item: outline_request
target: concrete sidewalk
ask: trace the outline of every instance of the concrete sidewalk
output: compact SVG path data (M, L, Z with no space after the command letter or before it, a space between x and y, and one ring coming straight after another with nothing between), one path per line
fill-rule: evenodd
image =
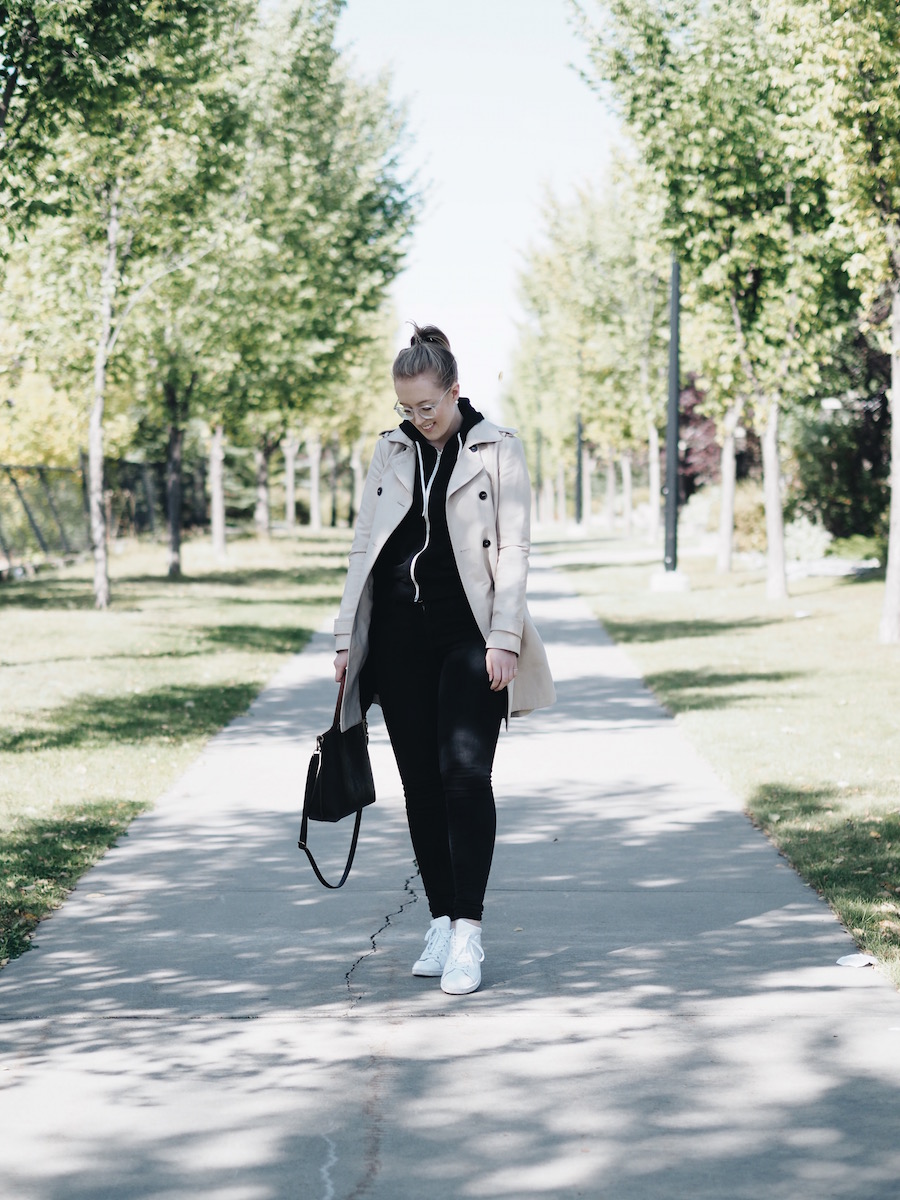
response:
M373 758L380 800L365 816L358 862L342 893L321 890L295 844L307 756L333 705L330 638L320 636L284 669L246 714L216 738L182 779L83 880L64 908L39 928L35 949L0 972L2 1200L358 1200L590 1197L605 1200L824 1200L894 1200L900 1193L900 997L881 974L834 965L854 945L823 904L788 868L652 699L633 668L559 576L539 561L532 572L531 608L548 644L561 699L556 708L513 723L498 750L499 839L485 917L485 987L472 997L452 998L409 973L429 919L409 847L398 782L379 715L373 715ZM314 828L315 845L336 868L350 831Z

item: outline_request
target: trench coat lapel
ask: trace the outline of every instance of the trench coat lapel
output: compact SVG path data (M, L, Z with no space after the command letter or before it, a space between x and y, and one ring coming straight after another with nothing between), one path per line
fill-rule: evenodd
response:
M484 419L471 429L465 444L451 474L447 490L447 498L464 486L483 470L484 465L480 449L481 444L497 442L501 436L499 428Z
M412 443L405 433L398 429L391 432L388 436L388 440L393 444L406 449L399 449L390 456L387 466L394 474L399 483L412 498L414 491L415 467L415 452Z

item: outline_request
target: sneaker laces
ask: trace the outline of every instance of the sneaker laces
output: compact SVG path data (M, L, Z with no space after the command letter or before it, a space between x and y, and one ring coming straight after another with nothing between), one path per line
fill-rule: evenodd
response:
M421 958L433 957L439 959L451 937L451 931L434 925L429 928L425 938L425 946Z
M451 944L449 961L446 968L447 972L458 969L468 972L484 961L485 956L484 951L477 937L469 936L460 945L458 939L454 939Z

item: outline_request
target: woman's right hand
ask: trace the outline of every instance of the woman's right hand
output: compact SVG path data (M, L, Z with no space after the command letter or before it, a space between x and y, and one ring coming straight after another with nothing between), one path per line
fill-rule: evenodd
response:
M346 673L349 654L349 650L342 650L337 652L334 660L335 676L335 681L340 683Z

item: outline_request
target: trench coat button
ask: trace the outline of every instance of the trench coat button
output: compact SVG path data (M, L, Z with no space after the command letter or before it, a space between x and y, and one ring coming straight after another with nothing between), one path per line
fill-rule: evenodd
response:
M489 548L491 544L490 540L488 539L484 539L482 543L483 548Z
M382 493L383 489L379 486L377 489L377 494L379 497Z
M478 446L471 446L470 449L472 453L477 453L478 449Z
M482 490L479 494L479 499L484 500L488 499L487 498L487 492Z

